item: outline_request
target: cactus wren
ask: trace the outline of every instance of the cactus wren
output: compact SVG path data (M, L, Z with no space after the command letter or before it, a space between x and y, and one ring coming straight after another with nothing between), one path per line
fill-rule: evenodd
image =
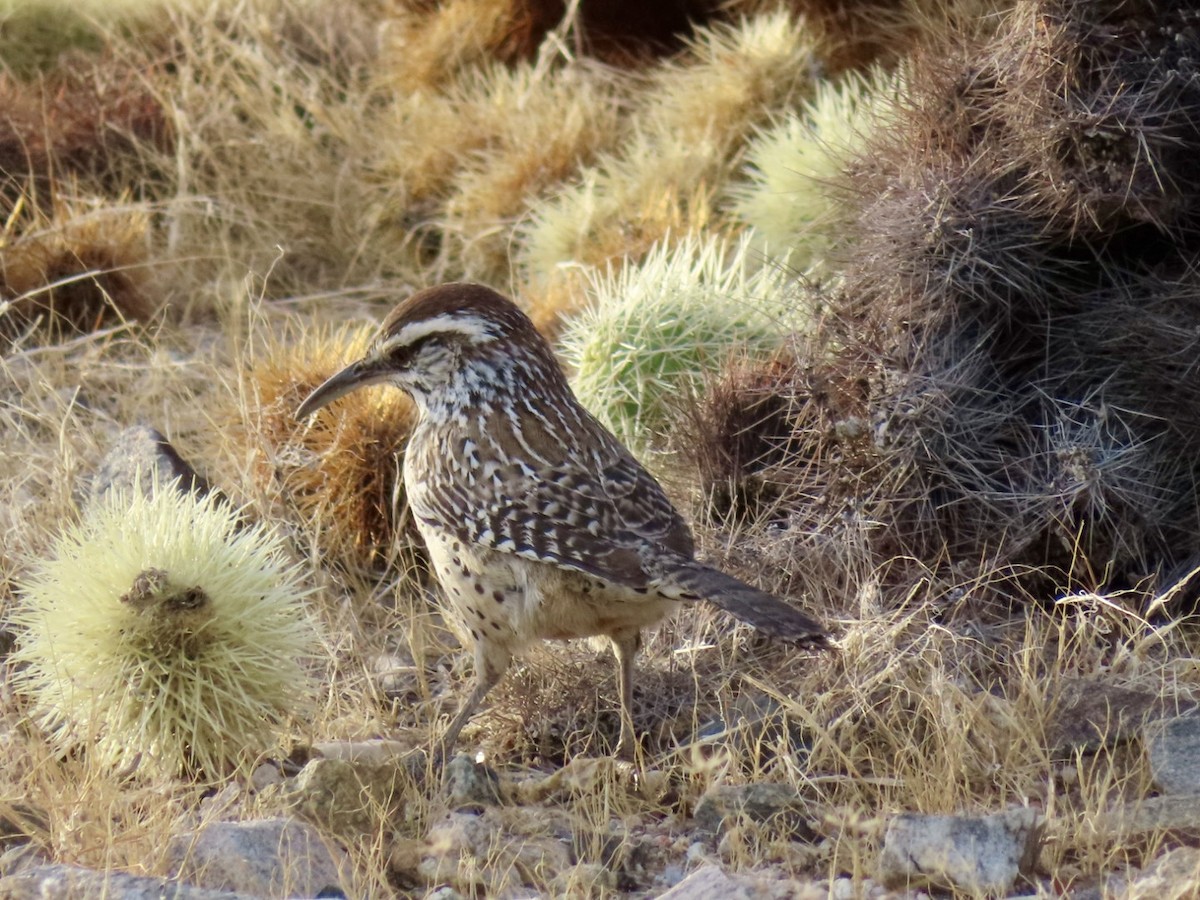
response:
M365 356L323 382L295 413L302 419L349 392L367 384L388 383L411 394L419 416L405 453L402 472L409 504L448 602L474 639L475 686L442 737L442 754L450 753L462 727L505 672L514 654L537 640L609 636L617 659L622 718L619 755L632 752L632 673L642 629L655 624L682 602L706 600L770 635L813 646L824 644L826 633L815 621L773 596L694 560L691 532L658 483L575 398L546 340L513 303L484 286L453 283L426 289L401 302L382 323Z

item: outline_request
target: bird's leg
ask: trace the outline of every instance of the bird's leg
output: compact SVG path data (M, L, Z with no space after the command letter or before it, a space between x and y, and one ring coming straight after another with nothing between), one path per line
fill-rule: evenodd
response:
M641 646L641 633L636 631L631 634L611 637L614 653L617 664L617 678L620 697L620 735L616 756L621 759L632 760L637 743L633 721L633 692L632 687L635 657Z
M440 765L448 759L453 750L460 732L490 691L501 679L508 667L511 660L511 652L498 645L477 641L475 647L475 679L471 693L463 703L438 743L435 755L435 764Z

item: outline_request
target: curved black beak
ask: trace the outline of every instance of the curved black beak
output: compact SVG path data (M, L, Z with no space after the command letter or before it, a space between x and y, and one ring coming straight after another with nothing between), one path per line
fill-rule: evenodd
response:
M368 359L361 359L349 365L329 378L315 389L301 404L295 412L296 419L304 419L330 403L361 387L384 380L388 374Z

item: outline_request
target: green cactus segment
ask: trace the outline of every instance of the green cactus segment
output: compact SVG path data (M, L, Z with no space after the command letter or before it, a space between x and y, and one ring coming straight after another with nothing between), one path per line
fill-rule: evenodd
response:
M814 275L824 274L828 255L839 234L838 216L848 198L838 195L836 187L867 146L867 139L877 128L887 127L904 84L899 74L877 72L865 75L852 73L835 82L821 82L799 111L790 113L756 135L747 152L746 180L734 184L728 191L735 215L752 228L754 246L771 257Z
M735 354L771 356L789 335L800 326L792 302L797 294L790 274L776 267L762 267L744 239L731 248L718 238L689 238L677 244L665 242L655 247L641 264L591 276L591 305L568 322L559 348L573 375L573 386L582 403L632 449L644 453L667 428L682 402L702 391L705 380Z

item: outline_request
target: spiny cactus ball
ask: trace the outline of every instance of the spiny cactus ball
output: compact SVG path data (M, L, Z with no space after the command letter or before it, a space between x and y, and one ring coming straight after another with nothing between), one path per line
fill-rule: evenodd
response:
M795 280L790 273L756 260L745 238L729 246L720 237L688 238L677 243L665 242L653 249L642 263L604 274L592 273L592 305L568 321L560 342L561 354L573 373L572 384L581 402L635 452L645 452L668 427L679 402L702 391L706 376L716 372L730 357L744 353L769 358L791 333L806 326L797 316Z
M250 525L216 495L198 498L169 485L145 494L113 490L95 500L84 519L61 534L51 559L43 561L23 584L23 600L12 617L18 630L17 683L31 703L33 716L60 753L81 749L101 764L153 774L216 778L271 746L276 729L308 694L302 660L314 647L315 635L301 603L306 593L298 568L286 558L281 540L262 525Z
M792 112L756 136L747 149L746 180L733 184L728 192L736 216L751 226L756 247L792 267L820 275L828 250L837 243L841 224L838 219L846 198L833 189L864 149L867 137L875 128L886 127L902 87L901 75L874 71L868 74L852 73L836 81L821 82L799 112Z

